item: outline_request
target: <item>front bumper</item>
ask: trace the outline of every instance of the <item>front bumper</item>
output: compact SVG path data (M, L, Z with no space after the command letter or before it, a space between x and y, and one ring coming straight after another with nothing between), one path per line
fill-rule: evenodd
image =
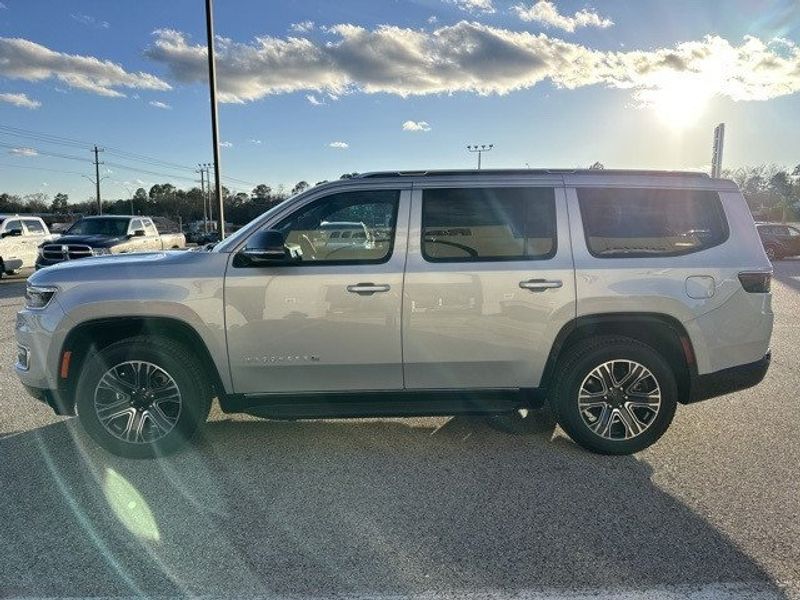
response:
M46 259L40 256L39 256L36 261L35 265L35 269L38 270L46 267L56 265L66 261L62 260L58 260ZM75 260L80 260L79 258Z
M688 404L712 398L752 387L761 382L767 373L771 360L771 352L768 351L764 357L755 362L737 366L706 374L694 376L691 381L689 397L683 403Z
M17 313L15 334L18 348L25 350L25 360L21 360L22 353L18 354L18 360L14 367L16 375L26 388L37 390L54 390L58 388L57 374L58 366L58 354L63 344L68 325L68 319L57 301L53 300L46 308L40 310L24 309Z

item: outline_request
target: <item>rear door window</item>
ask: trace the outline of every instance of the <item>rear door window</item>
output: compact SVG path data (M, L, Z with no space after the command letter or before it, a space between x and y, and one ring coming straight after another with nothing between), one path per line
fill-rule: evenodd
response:
M37 220L33 219L23 219L24 223L30 235L38 236L39 235L45 235L46 231L42 223Z
M619 258L657 256L676 256L700 251L723 243L728 238L728 227L718 194L710 191L694 190L595 188L579 188L577 192L588 249L593 256L601 258Z
M487 187L483 188L436 188L423 190L422 215L422 252L425 259L431 262L467 262L547 259L555 255L556 241L555 193L553 188Z

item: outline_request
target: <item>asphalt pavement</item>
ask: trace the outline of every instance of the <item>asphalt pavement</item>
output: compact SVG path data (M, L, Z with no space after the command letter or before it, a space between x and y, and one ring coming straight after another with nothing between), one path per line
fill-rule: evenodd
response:
M563 433L516 436L498 431L481 418L445 418L275 422L214 412L200 440L188 450L161 461L133 461L111 456L90 443L73 420L59 417L26 396L13 373L15 311L21 306L25 277L0 280L0 598L181 596L271 598L590 598L800 598L800 271L800 259L775 264L773 363L764 383L753 389L679 409L672 427L657 445L633 457L599 457L576 447Z

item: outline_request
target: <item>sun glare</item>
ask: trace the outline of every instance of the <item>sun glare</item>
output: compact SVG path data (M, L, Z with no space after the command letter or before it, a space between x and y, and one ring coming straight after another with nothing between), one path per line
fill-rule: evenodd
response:
M699 79L674 78L668 81L661 82L656 88L641 93L640 98L655 114L665 125L674 130L682 130L696 123L706 110L713 94L707 84Z

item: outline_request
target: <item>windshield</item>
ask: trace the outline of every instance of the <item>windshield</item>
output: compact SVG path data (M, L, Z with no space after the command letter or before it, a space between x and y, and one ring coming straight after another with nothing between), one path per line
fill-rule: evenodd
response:
M90 219L83 219L78 221L65 232L65 234L76 235L92 235L115 236L123 236L127 234L128 226L128 220L117 218L92 218Z

